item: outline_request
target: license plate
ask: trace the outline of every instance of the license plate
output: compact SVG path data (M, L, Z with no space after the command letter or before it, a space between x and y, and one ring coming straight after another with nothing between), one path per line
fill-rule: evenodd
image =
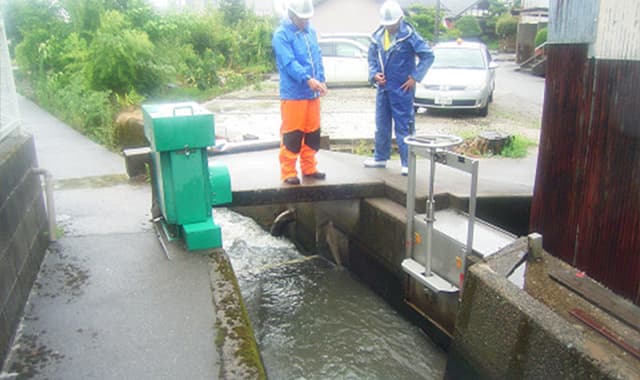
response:
M434 102L435 104L444 105L451 105L452 103L452 99L451 97L441 96L439 97L435 97Z

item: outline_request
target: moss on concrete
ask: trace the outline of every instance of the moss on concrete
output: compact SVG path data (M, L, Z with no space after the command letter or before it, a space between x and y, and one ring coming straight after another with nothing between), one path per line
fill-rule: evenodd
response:
M219 375L221 379L243 378L260 379L266 379L266 374L251 324L241 294L235 274L226 253L222 250L215 250L211 255L210 275L211 287L216 314L216 322L217 334L215 343L220 353L222 363Z

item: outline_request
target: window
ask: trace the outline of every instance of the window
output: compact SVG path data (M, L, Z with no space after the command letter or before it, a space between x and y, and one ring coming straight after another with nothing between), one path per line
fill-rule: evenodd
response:
M319 43L322 55L323 56L325 57L336 56L335 47L336 46L332 43Z
M336 55L339 57L346 57L351 58L358 57L358 58L363 56L362 51L358 48L356 46L344 43L340 43L336 45Z
M480 49L450 48L442 48L434 50L435 58L433 65L434 68L449 68L472 69L485 69L485 57Z

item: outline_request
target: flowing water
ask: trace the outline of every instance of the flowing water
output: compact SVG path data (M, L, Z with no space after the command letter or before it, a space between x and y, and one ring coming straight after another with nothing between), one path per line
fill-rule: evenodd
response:
M318 256L303 256L289 240L271 236L252 220L226 209L216 209L214 220L222 227L224 247L233 264L255 333L269 378L274 379L368 379L442 379L447 356L427 336L392 309L380 298L346 270Z

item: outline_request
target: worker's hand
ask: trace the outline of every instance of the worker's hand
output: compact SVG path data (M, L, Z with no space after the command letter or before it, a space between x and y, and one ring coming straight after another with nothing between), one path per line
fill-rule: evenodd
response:
M324 96L328 94L328 89L326 83L322 82L321 84L320 82L321 90L318 92L320 92L320 96Z
M308 85L312 91L317 92L322 96L326 95L327 91L328 91L325 83L321 83L321 82L314 78L310 78L307 82Z
M405 92L414 88L416 81L413 77L409 76L408 80L401 85L401 89Z
M375 82L379 85L384 86L386 83L386 78L384 74L382 73L376 73L373 78Z

